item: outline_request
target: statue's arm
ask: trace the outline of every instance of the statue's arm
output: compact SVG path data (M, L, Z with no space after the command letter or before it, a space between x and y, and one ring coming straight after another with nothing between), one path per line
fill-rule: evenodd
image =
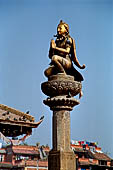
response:
M63 53L68 54L70 53L70 47L65 48L67 49L56 47L55 46L55 50L59 51Z
M50 60L54 54L54 49L52 48L52 44L54 40L52 39L50 43L49 56Z
M53 40L51 40L51 45L52 49L57 50L55 51L59 51L65 54L69 54L70 52L70 47L65 48L67 49L56 47L55 41Z
M84 64L81 66L77 58L76 53L75 42L73 38L73 55L72 59L74 63L78 68L83 69L85 68L85 64Z

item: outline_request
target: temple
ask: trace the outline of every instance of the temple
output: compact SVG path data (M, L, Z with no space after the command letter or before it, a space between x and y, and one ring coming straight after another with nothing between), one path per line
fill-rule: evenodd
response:
M16 137L21 135L26 134L30 135L32 132L32 128L37 128L39 125L43 120L42 118L39 122L35 122L35 121L34 117L30 115L27 113L22 112L15 109L2 104L0 104L0 133L7 137Z

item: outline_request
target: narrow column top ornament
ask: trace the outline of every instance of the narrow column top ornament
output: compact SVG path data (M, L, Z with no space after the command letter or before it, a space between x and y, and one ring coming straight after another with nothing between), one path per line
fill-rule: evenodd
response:
M44 71L46 77L50 78L50 76L55 75L59 74L57 73L62 73L66 75L69 75L74 76L74 80L79 82L83 81L83 76L74 68L73 63L79 68L84 70L85 66L84 64L81 66L77 58L76 53L75 41L74 40L69 34L69 28L68 24L64 22L61 20L57 27L57 33L58 34L54 35L55 39L55 41L52 39L50 43L49 56L49 57L51 60L51 62L49 68L46 69L45 72Z

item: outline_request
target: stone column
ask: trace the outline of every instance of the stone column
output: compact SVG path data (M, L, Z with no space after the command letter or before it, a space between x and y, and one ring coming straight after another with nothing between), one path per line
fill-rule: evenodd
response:
M80 93L82 87L80 82L78 82L74 81L74 77L67 75L62 74L58 74L58 75L51 76L47 82L42 83L42 89L43 93L49 96L45 101L44 99L44 104L48 105L53 112L53 117L52 121L53 125L52 130L53 133L52 138L52 144L53 148L52 149L49 153L48 162L48 170L76 170L75 157L74 153L73 152L70 147L70 112L73 108L74 106L79 104L79 101L73 97Z

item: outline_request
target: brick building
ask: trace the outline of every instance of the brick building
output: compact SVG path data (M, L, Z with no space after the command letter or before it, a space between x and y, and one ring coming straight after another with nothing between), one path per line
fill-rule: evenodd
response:
M5 169L25 170L44 170L48 169L48 164L47 157L50 149L47 147L40 147L24 145L20 145L12 146L14 145L10 145L5 148L0 149L0 159L1 157L0 164L0 170Z
M10 145L8 146L0 149L0 170L5 170L3 169L10 170L47 170L48 168L48 154L51 148L42 146L44 147L38 146L40 147L35 146L21 145ZM112 170L113 168L113 160L108 156L104 153L102 151L100 147L99 147L94 143L87 142L87 143L83 141L77 141L75 142L71 142L71 147L74 153L75 153L76 163L77 170Z
M100 147L98 147L96 143L80 141L72 141L71 144L72 150L74 151L76 159L76 164L77 170L109 170L113 169L113 166L112 159L104 153L102 151Z

